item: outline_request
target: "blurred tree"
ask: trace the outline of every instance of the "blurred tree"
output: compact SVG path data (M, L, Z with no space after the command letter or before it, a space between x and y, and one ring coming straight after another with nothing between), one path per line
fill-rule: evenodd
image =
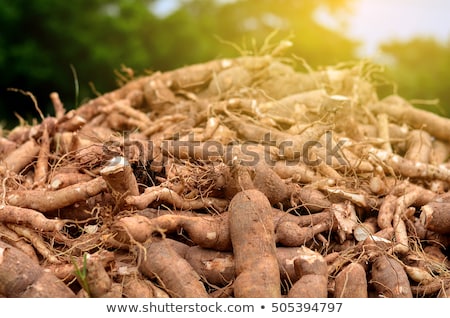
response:
M338 32L324 27L314 19L314 13L320 7L327 7L331 13L344 10L352 0L333 0L311 1L283 0L244 0L237 2L233 2L222 7L218 15L218 35L237 44L243 42L249 44L253 41L258 44L262 44L269 34L274 30L279 30L277 39L290 36L295 44L291 52L304 59L312 66L327 65L348 60L354 58L357 44ZM250 50L255 49L250 46Z
M157 65L167 68L174 65L169 63L189 64L220 56L225 57L236 56L242 54L255 54L268 53L259 51L267 39L274 31L278 31L271 44L276 44L279 40L290 38L295 44L290 52L304 59L312 66L327 65L355 58L356 42L348 39L338 32L325 28L314 20L314 13L320 7L326 7L332 12L345 10L347 4L354 0L332 0L310 1L286 0L247 0L219 2L214 0L185 0L177 10L162 21L162 26L171 30L171 37L165 41L168 50ZM178 52L184 52L181 60Z
M36 98L40 109L46 114L52 112L49 99L50 92L58 91L66 107L71 108L87 99L95 96L95 92L104 93L117 87L114 71L125 65L140 75L147 70L166 70L219 57L231 57L246 53L258 53L267 37L275 30L280 30L273 39L274 43L290 36L295 44L290 52L305 59L312 66L332 64L354 58L356 43L346 39L343 35L320 26L312 17L316 9L323 5L331 11L339 10L353 0L332 0L310 1L286 0L249 0L233 1L205 0L180 0L178 8L166 17L157 16L150 10L157 0L79 0L75 1L27 0L0 0L0 73L0 117L6 118L10 127L15 126L17 121L13 116L13 111L24 117L37 117L31 98L6 89L13 88L31 92ZM240 47L243 51L238 51L230 43Z
M393 59L393 64L388 67L386 74L396 82L398 87L397 93L405 98L413 100L439 100L438 105L427 105L427 103L417 103L415 106L449 117L450 115L450 92L449 88L450 78L450 41L446 44L442 44L431 38L422 38L418 37L406 42L395 41L381 45L382 51Z
M36 98L40 108L46 113L50 110L49 94L53 91L59 92L67 108L74 107L85 99L94 96L90 83L101 93L116 87L114 71L124 64L133 68L140 68L144 65L151 65L151 56L141 45L143 39L148 38L151 31L143 33L142 30L151 30L157 19L148 8L153 0L78 0L73 2L44 0L18 0L14 1L0 0L0 71L2 75L0 79L0 116L6 119L10 127L13 123L13 111L24 117L36 116L33 103L29 97L6 89L13 88L31 92ZM79 83L79 92L75 87ZM76 71L74 75L72 69Z

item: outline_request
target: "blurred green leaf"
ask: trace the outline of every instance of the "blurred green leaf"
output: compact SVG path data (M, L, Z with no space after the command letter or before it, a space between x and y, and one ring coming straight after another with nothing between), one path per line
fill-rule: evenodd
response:
M418 37L411 40L404 42L395 41L381 45L381 50L393 60L391 65L387 68L387 74L397 83L398 89L398 94L407 99L414 100L425 100L421 103L417 102L415 106L449 117L450 113L450 92L448 84L450 81L450 41L446 44L442 44L431 38ZM425 102L428 101L436 100L440 101L435 105L431 102Z

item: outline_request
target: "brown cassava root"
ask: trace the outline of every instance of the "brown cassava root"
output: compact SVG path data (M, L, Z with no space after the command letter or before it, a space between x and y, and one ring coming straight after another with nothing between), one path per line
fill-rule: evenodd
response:
M12 206L33 209L43 212L47 212L59 209L87 199L94 196L99 193L106 190L106 181L102 178L98 178L85 182L69 186L63 189L53 191L39 190L28 190L24 191L20 190L10 192L7 197L8 203Z
M58 279L51 273L43 269L37 264L30 260L28 256L16 248L0 241L0 294L9 297L37 298L44 297L75 297L75 294L63 282Z
M156 277L167 293L173 297L196 298L204 298L209 296L200 280L200 277L194 270L187 261L176 253L166 240L155 240L150 242L145 252L141 254L142 261L139 270L145 275L152 277Z
M270 203L264 194L258 190L244 190L236 194L231 201L229 209L230 217L230 237L232 243L235 263L236 279L234 282L234 293L235 297L253 298L268 297L281 297L280 282L280 275L276 253L275 236L275 230L272 216Z
M327 275L327 265L322 255L303 246L301 254L294 262L295 270L300 279L292 286L288 294L288 297L295 298L327 298L327 286L328 282Z

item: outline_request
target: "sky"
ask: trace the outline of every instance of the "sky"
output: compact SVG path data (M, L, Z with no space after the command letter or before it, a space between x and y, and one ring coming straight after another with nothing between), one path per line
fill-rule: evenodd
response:
M348 24L346 28L340 30L349 37L363 41L361 48L358 54L362 57L376 58L378 54L377 48L379 44L393 39L406 40L418 35L435 37L436 39L445 43L450 40L450 0L353 0L352 9L353 13L346 22ZM154 7L157 13L164 15L168 14L177 7L179 0L159 0ZM339 27L339 24L323 11L319 11L316 17L321 23L333 28Z
M365 41L358 55L365 57L372 57L378 54L377 48L380 43L395 39L400 40L407 40L415 36L429 36L445 43L450 40L450 0L355 0L352 8L354 13L348 21L348 27L343 32L352 38ZM324 23L332 27L336 27L336 23L332 20L322 11L318 13L317 18Z

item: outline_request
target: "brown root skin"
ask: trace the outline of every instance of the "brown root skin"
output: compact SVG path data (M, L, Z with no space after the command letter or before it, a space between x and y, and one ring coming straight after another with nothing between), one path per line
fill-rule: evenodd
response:
M40 149L36 163L36 166L34 172L35 173L34 178L34 182L36 186L42 186L46 183L49 167L48 161L50 152L50 141L49 132L47 126L43 123L44 127L43 133L40 142Z
M39 259L33 246L29 244L24 240L14 231L9 228L8 224L4 224L0 221L0 240L20 250L24 253L33 261L37 264L39 264Z
M183 67L172 71L166 72L160 75L161 80L169 84L172 90L185 90L193 92L197 92L206 87L216 73L233 66L239 61L235 59L218 59L220 60L215 60L204 63L195 64Z
M202 282L201 283L200 277L195 271L190 264L173 250L169 243L164 240L159 240L155 239L147 245L146 252L140 252L141 262L139 266L139 271L148 277L157 279L171 297L192 298L207 298L209 297Z
M207 94L214 96L219 96L226 93L231 90L237 90L242 88L246 86L250 86L252 80L250 72L241 66L234 66L223 70L215 76L213 78L209 84L208 90Z
M417 178L427 180L431 180L435 179L450 182L450 169L444 166L431 164L409 160L399 155L386 152L386 151L372 147L369 151L370 154L375 156L378 162L384 162L387 168L386 173L391 173L392 171L406 178Z
M24 208L8 205L0 205L0 222L22 224L37 230L45 232L57 232L61 230L67 222L63 220L54 220L48 219L41 213L37 211L30 209Z
M56 119L61 119L64 115L66 111L58 93L56 92L51 92L49 95L50 99L52 103L55 114Z
M385 113L394 121L400 123L405 123L416 129L423 129L436 138L449 142L450 140L450 134L448 134L448 128L450 124L450 120L430 112L414 107L401 97L397 95L391 95L376 103L369 106L370 110L377 114L380 113Z
M409 132L406 142L407 151L404 156L404 158L409 160L426 163L430 163L430 157L432 150L432 138L428 132L421 130L413 130Z
M281 297L280 283L280 275L276 251L274 226L270 203L265 195L261 192L257 190L252 189L240 192L231 200L229 208L230 235L232 244L235 263L236 275L236 279L234 282L234 293L235 297Z
M239 164L233 164L230 170L230 172L226 177L226 183L224 191L226 198L230 200L238 193L243 190L255 189L255 186L253 182L254 171L253 167L250 167Z
M287 213L284 211L274 208L272 210L274 220L276 227L279 223L286 222L291 222L296 224L301 227L306 227L328 222L332 223L333 217L332 213L330 209L325 209L324 211L316 213L303 215L298 215Z
M125 208L125 203L124 198L128 196L135 196L139 195L139 190L137 181L132 169L127 159L120 156L118 156L111 159L108 165L101 170L100 173L105 181L106 181L110 189L115 200L117 206L121 209Z
M258 163L255 168L255 175L253 179L253 183L256 189L260 191L265 194L271 204L272 205L285 203L289 199L294 188L287 185L285 181L280 178L269 166L263 163Z
M249 167L238 164L233 165L231 172L227 179L227 183L225 187L225 194L227 198L232 199L235 194L243 190L252 189L256 189L262 192L268 199L271 205L280 204L288 205L292 193L298 189L294 184L289 184L278 175L273 169L263 162L259 162L254 166Z
M46 271L50 271L58 278L66 283L68 283L76 279L76 269L75 264L80 270L84 265L84 256L77 257L72 257L71 263L49 264L43 265ZM104 250L99 250L101 251L88 255L91 261L100 263L105 268L109 265L114 261L115 257L114 253Z
M233 255L231 252L224 252L202 248L198 246L194 246L189 248L186 252L185 258L198 274L205 279L209 283L218 286L225 286L234 280L235 276L235 265Z
M192 241L202 247L207 248L213 248L220 251L227 251L231 250L231 242L229 234L228 216L227 212L216 216L206 215L202 216L164 215L151 219L144 216L136 215L122 218L115 223L114 227L117 232L116 240L129 243L130 239L139 242L145 242L155 234L163 235L166 233L173 233L183 229Z
M387 115L388 114L381 113L377 115L377 123L378 137L380 138L384 141L382 145L381 146L382 149L390 153L392 153L393 152L391 143L390 142L391 136L390 138L389 127L389 119Z
M394 186L390 192L384 198L381 204L377 217L378 226L382 229L395 225L394 223L399 221L399 217L401 217L408 207L413 206L421 207L434 200L438 195L432 191L406 181L402 181L398 185Z
M307 184L313 182L322 180L322 177L308 166L300 161L292 161L292 162L284 160L277 160L273 166L273 170L283 179L287 179L291 178L295 182Z
M275 231L276 233L276 239L277 243L287 247L299 247L303 245L310 240L313 239L316 234L321 233L330 229L331 227L331 221L317 224L310 227L300 227L297 223L286 221L288 222L282 222L278 224Z
M62 262L48 246L41 235L35 231L27 227L22 226L15 224L7 224L8 227L13 230L22 237L28 240L32 245L37 252L49 263L58 264Z
M99 177L89 181L78 184L72 185L62 189L53 191L39 190L29 190L25 191L21 190L11 191L7 196L8 203L17 207L28 208L43 212L47 212L66 207L77 202L86 200L107 189L107 185L103 178Z
M89 289L89 293L90 297L103 297L111 291L112 285L112 281L109 275L106 271L102 263L97 261L95 258L91 260L90 256L87 256L86 268L87 272L86 276L85 281Z
M122 283L123 285L123 296L127 298L156 298L156 297L153 291L153 283L146 279L140 277L130 276L124 276Z
M326 277L319 275L305 275L296 282L290 289L288 293L288 298L327 298L328 293L327 290L327 284L328 282Z
M142 77L132 81L115 90L100 96L87 102L76 109L68 112L60 119L58 121L58 131L74 131L80 128L90 121L101 112L102 106L108 105L123 99L128 99L133 107L137 107L141 106L135 101L140 101L129 97L130 92L139 91L143 91L144 85L151 79L151 75L146 77Z
M335 279L335 287L334 296L338 298L368 298L368 285L366 275L366 271L364 267L360 264L356 263L351 263L338 273Z
M331 203L325 194L318 190L311 187L302 187L298 186L292 191L291 200L291 204L294 206L299 206L303 207L308 211L312 213L320 212L327 208L331 207Z
M49 182L49 188L52 190L56 190L64 188L68 186L72 185L89 181L93 179L93 177L89 175L77 172L68 172L66 173L61 173L55 174Z
M13 151L8 154L2 161L0 165L0 175L6 175L7 171L18 174L29 164L35 159L38 154L40 150L40 146L36 143L34 139L31 139L26 142Z
M437 198L433 201L427 204L422 206L421 211L420 217L420 221L424 227L428 230L441 234L450 234L450 216L449 212L450 204L450 196L445 195Z
M442 279L437 278L429 283L425 285L418 285L410 286L414 297L432 297L438 295L439 298L449 298L450 294L449 295L450 287L450 279L446 278Z
M402 265L390 256L383 254L376 258L372 264L371 277L371 283L379 294L385 297L392 298L412 298L413 296L409 280Z
M327 287L328 283L327 264L321 254L318 253L303 246L301 249L301 255L294 261L295 271L300 278L291 288L288 293L288 298L326 298L328 294Z
M125 198L125 202L130 206L135 207L139 209L143 209L149 206L153 203L169 203L175 208L183 210L188 210L211 209L222 213L228 205L228 200L210 197L191 200L186 199L171 189L160 186L154 186L146 189L141 195L135 196L129 196Z
M74 293L61 281L51 273L43 269L25 254L16 248L0 241L0 293L6 297L35 298L41 298L45 297L54 298L62 298L75 297Z
M345 241L347 237L349 237L353 234L353 230L359 222L358 218L356 214L355 206L350 201L346 201L342 203L336 203L332 204L330 209L333 215L335 221L337 225L336 233L338 237L340 243Z
M442 290L439 292L437 297L440 298L450 298L450 287L448 287L444 290Z
M243 139L256 142L263 142L268 136L279 149L280 157L281 158L289 160L298 160L299 157L303 155L304 149L304 145L313 140L318 140L331 127L325 126L318 126L307 130L301 134L292 135L283 131L275 129L270 129L250 123L243 123L242 121L230 123L238 132ZM314 148L310 148L311 152L317 155Z
M188 261L198 274L212 284L219 286L224 286L230 283L235 277L235 271L234 258L231 252L218 251L211 249L207 249L197 246L193 246L178 254L182 256ZM287 247L277 246L276 251L280 273L280 280L293 283L299 279L299 274L295 272L295 268L294 263L295 259L302 255L302 249L295 247Z

